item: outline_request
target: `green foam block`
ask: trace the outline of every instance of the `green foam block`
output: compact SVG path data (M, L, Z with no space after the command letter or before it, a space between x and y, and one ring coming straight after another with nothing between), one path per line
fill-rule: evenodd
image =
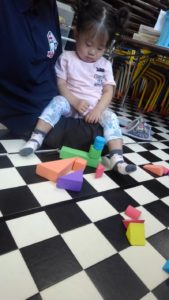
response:
M89 157L89 153L81 150L74 149L69 147L63 146L60 151L60 158L64 159L67 158L76 157L80 157L86 160L88 166L96 168L101 161L101 157L100 157L97 159L91 158Z

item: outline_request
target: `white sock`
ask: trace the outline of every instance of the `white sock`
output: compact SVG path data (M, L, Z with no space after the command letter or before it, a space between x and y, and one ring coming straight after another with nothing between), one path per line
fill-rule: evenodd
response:
M24 146L20 151L20 155L25 156L27 156L33 153L38 149L40 148L42 144L45 137L45 133L41 132L37 130L33 132L30 139Z
M128 164L124 162L123 158L124 157L118 154L115 154L109 158L108 157L104 157L102 158L102 162L106 168L112 169L123 175L126 175L132 172L136 171L137 168L136 165L132 164Z

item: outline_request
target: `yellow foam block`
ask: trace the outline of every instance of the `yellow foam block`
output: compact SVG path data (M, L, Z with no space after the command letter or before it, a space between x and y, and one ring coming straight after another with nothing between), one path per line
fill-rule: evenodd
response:
M42 163L38 164L36 168L36 174L49 180L52 181L56 182L58 178L59 177L64 175L69 172L72 168L75 160L75 158L69 158L67 159L59 160Z
M149 165L144 165L143 167L144 169L149 171L154 174L160 176L162 176L164 172L164 170L163 166L159 165L147 164Z
M73 165L73 170L76 171L80 170L84 171L85 167L86 169L87 161L85 159L78 157L74 159L76 160L75 161Z
M146 241L145 240L145 230L144 223L130 223L128 226L126 233L126 235L130 244L134 246L144 246Z

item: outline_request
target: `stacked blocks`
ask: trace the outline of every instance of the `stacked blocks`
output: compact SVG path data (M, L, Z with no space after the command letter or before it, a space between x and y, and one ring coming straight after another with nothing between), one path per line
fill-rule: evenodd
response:
M82 187L83 181L83 171L79 170L81 171L76 171L72 173L59 177L59 178L56 184L57 186L57 187L69 190L76 191L80 191Z
M70 158L62 160L58 160L49 162L42 163L36 166L36 174L49 180L52 181L56 182L58 180L57 186L61 188L63 188L75 191L80 191L81 188L83 183L83 172L86 166L86 160L79 158L73 157L75 158ZM67 174L70 171L74 171L73 173Z
M138 220L138 219L141 214L141 212L137 209L129 205L125 211L125 214L131 218L130 220L123 220L123 223L126 228L127 228L126 235L128 240L131 245L140 246L146 245L145 244L145 233L144 224L144 220Z
M163 270L169 273L169 260L167 260L163 267Z
M87 165L94 168L98 166L98 165L101 161L101 154L105 144L105 140L103 137L97 136L93 145L91 145L89 152L87 152L80 150L74 149L69 147L63 146L60 151L60 158L64 159L65 158L69 158L77 156L87 161Z
M152 164L148 164L143 166L144 169L149 171L154 174L160 176L169 174L169 169L164 167L165 166Z

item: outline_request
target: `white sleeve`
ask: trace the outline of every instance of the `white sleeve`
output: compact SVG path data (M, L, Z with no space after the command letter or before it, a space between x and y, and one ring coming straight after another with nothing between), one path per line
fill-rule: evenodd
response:
M64 51L59 57L56 62L55 67L56 75L57 77L62 79L67 80L67 61L66 54Z
M113 74L112 63L111 65L110 61L107 60L105 71L104 85L108 85L106 84L112 85L116 85Z

